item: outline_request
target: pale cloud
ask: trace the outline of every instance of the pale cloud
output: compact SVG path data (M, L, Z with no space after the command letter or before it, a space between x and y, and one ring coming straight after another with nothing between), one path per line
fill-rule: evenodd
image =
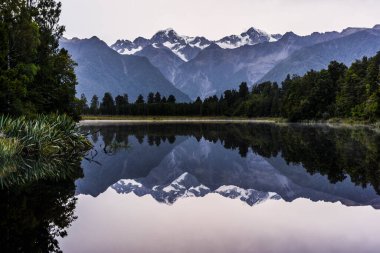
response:
M104 0L61 0L63 8L61 23L65 25L67 30L65 36L85 38L95 35L109 43L113 43L116 39L133 39L138 36L150 37L159 30L171 27L181 34L193 36L202 35L212 39L217 39L226 35L240 33L250 27L256 27L272 33L283 33L290 31L303 35L316 31L322 32L342 29L349 26L360 27L371 27L376 24L380 23L380 0L374 0L230 0Z

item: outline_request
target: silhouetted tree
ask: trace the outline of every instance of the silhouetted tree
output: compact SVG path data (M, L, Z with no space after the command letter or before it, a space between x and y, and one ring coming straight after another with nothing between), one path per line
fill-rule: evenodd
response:
M161 101L161 96L159 92L158 91L155 95L154 100L155 103L160 103Z
M94 95L91 100L90 107L89 111L90 113L95 115L99 113L99 100L97 96L95 95Z
M150 92L148 95L147 102L148 104L152 104L156 102L154 93Z
M168 103L170 103L174 104L176 101L176 99L174 95L170 95L167 100Z
M115 105L115 103L112 96L109 92L106 92L103 97L102 102L100 105L100 112L104 115L108 115L115 114L116 110Z
M138 104L144 104L145 103L144 98L141 94L140 94L137 98L135 103Z

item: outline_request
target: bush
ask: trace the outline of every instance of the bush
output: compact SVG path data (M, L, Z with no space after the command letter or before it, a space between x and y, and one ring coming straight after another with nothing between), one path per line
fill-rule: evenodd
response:
M82 133L76 123L69 117L65 115L50 115L46 116L42 115L32 120L28 120L24 117L16 118L12 118L5 116L0 116L0 158L16 156L29 157L36 157L40 156L47 157L58 157L63 156L68 157L75 154L83 154L91 148L91 143L87 140L86 135Z

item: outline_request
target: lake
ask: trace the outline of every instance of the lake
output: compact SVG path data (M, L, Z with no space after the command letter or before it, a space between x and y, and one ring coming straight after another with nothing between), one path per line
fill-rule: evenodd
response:
M99 123L83 125L95 147L81 162L70 165L61 165L61 170L70 171L57 179L51 168L41 168L41 174L28 175L28 181L18 177L3 176L1 184L9 186L1 191L1 203L4 214L0 227L2 236L1 243L9 252L16 248L22 251L28 248L68 252L290 252L294 253L315 252L378 252L380 247L380 146L380 133L365 128L331 127L319 125L282 125L262 123L133 123Z

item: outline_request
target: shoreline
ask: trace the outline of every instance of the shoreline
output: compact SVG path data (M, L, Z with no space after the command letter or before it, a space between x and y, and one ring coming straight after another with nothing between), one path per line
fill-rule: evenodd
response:
M154 124L160 123L164 124L185 123L202 123L209 124L216 123L253 124L266 124L289 125L319 126L352 128L355 127L366 128L378 131L380 130L380 122L370 123L341 119L332 119L329 121L311 121L289 122L282 118L254 118L232 117L181 117L172 116L164 117L149 117L151 116L143 117L109 116L84 116L78 125L93 125L116 124L139 124L143 123Z
M275 120L263 119L193 119L189 118L187 119L86 119L79 122L80 125L97 124L108 124L123 123L127 124L140 123L269 123L274 124L279 122Z

